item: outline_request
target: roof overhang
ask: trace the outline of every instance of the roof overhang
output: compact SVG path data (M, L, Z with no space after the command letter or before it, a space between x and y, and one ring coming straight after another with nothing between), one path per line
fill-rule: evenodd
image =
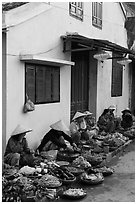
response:
M20 60L28 63L32 63L46 65L54 66L58 66L60 67L66 65L72 66L76 64L75 63L71 61L62 60L60 59L48 58L35 55L26 54L24 55L25 54L20 54Z
M125 18L126 20L126 11L124 7L122 2L119 2L121 8Z
M68 34L60 37L62 38L64 43L63 50L65 52L70 52L87 51L98 51L99 49L101 50L114 52L122 54L135 54L134 51L130 50L115 43L113 43L107 40L98 39L94 39L83 36L76 33L77 34L73 33L75 34ZM67 50L67 42L71 42L72 43ZM71 46L74 44L75 44L75 46Z

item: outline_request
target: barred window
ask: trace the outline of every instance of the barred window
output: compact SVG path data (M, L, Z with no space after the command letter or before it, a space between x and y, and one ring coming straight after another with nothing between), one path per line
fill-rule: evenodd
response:
M83 20L83 2L70 2L69 5L69 11L70 15L75 17L81 20Z
M93 25L99 28L102 28L102 2L92 2L92 25Z
M25 85L26 95L28 95L29 99L31 99L34 103L35 104L46 103L59 102L60 100L60 67L56 67L44 65L38 65L30 64L26 63L26 68L25 75L26 73L25 80L26 78Z

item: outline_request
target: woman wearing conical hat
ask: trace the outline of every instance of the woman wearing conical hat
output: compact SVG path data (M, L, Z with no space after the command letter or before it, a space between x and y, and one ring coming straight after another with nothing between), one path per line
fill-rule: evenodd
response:
M92 113L89 111L85 111L84 114L86 114L85 119L87 126L87 128L90 132L90 130L94 129L95 123L95 117L93 117L93 113Z
M84 113L82 113L78 111L78 113L77 111L72 119L72 121L70 125L70 130L73 141L75 141L76 144L79 144L80 142L80 140L87 140L89 139L89 135L87 131L87 127L86 122L84 118L87 115Z
M32 163L33 158L32 154L32 151L29 149L27 141L25 137L26 133L27 133L33 130L22 127L24 126L18 125L17 125L17 126L13 132L12 132L11 136L8 141L5 152L4 157L4 162L12 166L19 166L24 164L25 165L29 164L30 166ZM31 156L31 164L28 160L29 157L29 160Z
M109 106L108 108L104 109L103 113L102 113L97 122L97 124L99 128L99 132L105 131L106 133L110 133L115 132L116 126L116 122L114 114L114 112L116 109L117 108L113 105Z
M122 114L121 127L125 130L132 127L133 125L133 117L131 112L129 108L124 109L122 112L121 110Z
M66 143L65 142L66 139L71 145L76 147L76 144L74 144L69 132L69 130L66 126L62 120L60 120L56 122L50 126L51 129L50 130L43 138L40 145L38 147L36 151L40 152L45 150L46 151L54 149L58 149L62 148L64 149L68 148Z
M130 110L131 109L127 108L125 109L122 111L121 111L122 113L122 117L120 122L119 131L121 133L125 136L131 139L134 139L135 137L135 120L134 116Z

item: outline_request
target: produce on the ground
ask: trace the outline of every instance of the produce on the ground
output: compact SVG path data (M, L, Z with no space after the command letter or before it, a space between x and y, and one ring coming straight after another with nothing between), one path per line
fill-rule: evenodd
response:
M80 156L74 160L72 164L78 167L85 168L91 167L91 165L86 159L85 160L83 156Z

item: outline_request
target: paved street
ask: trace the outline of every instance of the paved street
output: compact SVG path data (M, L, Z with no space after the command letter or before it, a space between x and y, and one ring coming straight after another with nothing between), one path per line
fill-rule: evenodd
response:
M101 184L96 186L84 186L87 191L87 196L82 200L79 201L84 202L135 202L135 149L134 144L130 144L130 146L125 149L125 152L118 156L114 158L110 165L115 169L115 173L109 177L105 177L105 181ZM82 185L81 184L80 187L84 187ZM61 200L64 201L66 200Z

